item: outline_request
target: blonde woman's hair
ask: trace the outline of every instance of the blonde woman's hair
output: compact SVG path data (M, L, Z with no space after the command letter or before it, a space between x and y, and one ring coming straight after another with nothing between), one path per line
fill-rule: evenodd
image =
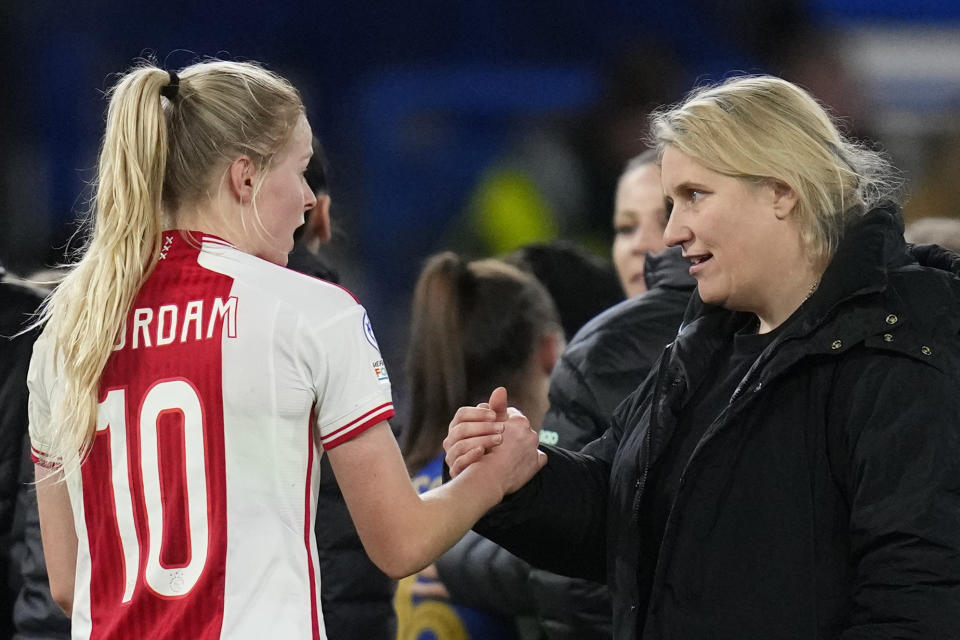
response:
M173 75L145 61L121 76L110 91L107 118L90 209L83 224L85 240L82 256L44 305L38 324L46 324L45 334L53 338L61 390L51 408L51 433L46 462L62 466L66 474L79 467L95 436L99 381L137 293L157 261L165 215L211 196L211 188L233 159L246 154L264 171L275 153L284 146L304 109L299 93L288 81L254 63L211 60L189 66L178 73L179 86L173 91Z
M661 155L667 145L671 145L707 168L722 174L760 183L775 179L790 186L798 196L796 211L803 241L814 258L827 261L833 256L849 222L885 201L898 201L902 178L882 154L844 136L827 110L807 92L790 82L771 76L738 76L718 84L694 89L681 104L656 111L651 115L651 135Z

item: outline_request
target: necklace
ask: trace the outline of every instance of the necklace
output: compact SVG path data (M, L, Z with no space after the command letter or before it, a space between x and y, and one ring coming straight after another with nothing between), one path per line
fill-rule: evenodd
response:
M810 286L808 291L805 296L803 300L804 302L810 298L817 289L819 285L819 280L815 280Z

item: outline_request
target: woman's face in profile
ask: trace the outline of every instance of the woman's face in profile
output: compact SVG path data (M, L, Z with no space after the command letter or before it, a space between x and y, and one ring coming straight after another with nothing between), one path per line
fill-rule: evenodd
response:
M698 291L703 301L732 309L763 314L775 304L785 284L795 277L799 278L803 252L799 232L791 214L793 200L787 209L773 183L755 183L718 173L703 166L673 146L667 146L662 157L662 184L671 211L664 237L668 246L681 245L684 256L691 261L690 273L697 281Z

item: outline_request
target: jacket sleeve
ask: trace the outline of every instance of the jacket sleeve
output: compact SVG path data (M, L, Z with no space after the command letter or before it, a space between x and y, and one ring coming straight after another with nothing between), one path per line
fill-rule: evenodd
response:
M564 575L604 582L606 571L606 518L610 464L617 447L612 428L581 454L546 445L540 445L549 458L547 464L519 491L509 496L476 524L474 530L501 545L536 567Z
M441 581L450 593L452 601L506 617L533 614L534 608L528 585L530 565L498 545L471 530L449 550L439 557L435 564Z
M831 416L842 419L846 468L841 475L850 507L851 556L855 564L853 604L842 640L898 638L955 638L960 628L960 391L960 377L955 367L948 372L909 356L885 355L880 357L854 358L838 376Z

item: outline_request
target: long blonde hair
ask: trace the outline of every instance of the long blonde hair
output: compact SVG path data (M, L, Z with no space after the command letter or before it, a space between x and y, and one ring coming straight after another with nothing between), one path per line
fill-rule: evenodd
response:
M798 195L797 212L803 240L812 254L823 261L832 257L849 222L884 201L898 199L902 178L883 155L858 142L845 137L828 111L803 89L785 80L771 76L737 76L718 84L695 89L678 105L654 112L651 116L651 133L661 154L666 145L672 145L704 166L719 173L752 181L777 180L789 185Z
M273 155L282 148L304 110L299 93L288 81L256 64L211 60L185 67L178 75L178 87L160 91L172 84L174 76L146 61L122 75L108 94L109 106L90 209L84 222L85 244L82 256L43 306L38 324L46 324L45 332L54 342L60 392L54 396L46 462L62 466L66 474L79 467L95 436L100 377L117 341L138 291L157 262L165 216L182 206L210 197L210 184L233 159L245 153L261 168L267 168Z

